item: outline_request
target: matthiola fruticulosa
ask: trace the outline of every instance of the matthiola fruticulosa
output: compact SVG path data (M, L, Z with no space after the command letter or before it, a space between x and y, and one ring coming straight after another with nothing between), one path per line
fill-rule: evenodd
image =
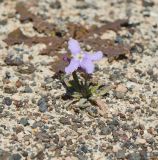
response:
M94 89L90 84L89 74L92 74L94 71L95 66L93 62L98 60L102 59L103 55L104 54L100 51L92 53L93 52L89 52L82 50L78 41L74 39L70 39L68 42L68 49L70 50L71 54L71 59L66 58L65 60L67 60L70 62L68 66L65 69L66 74L70 74L72 73L73 78L73 82L70 81L71 84L69 85L75 93L79 93L79 96L86 98L88 98L94 93L92 93ZM80 74L84 80L84 81L78 77L77 72L78 69L85 71ZM71 94L71 96L77 97L76 96L76 95Z
M85 51L80 48L80 45L78 41L74 39L70 39L68 43L68 48L71 52L72 58L69 65L65 68L65 72L68 74L70 74L77 70L79 68L81 68L87 72L85 73L92 74L94 71L94 66L93 61L96 61L102 59L103 55L104 54L100 51L94 53L88 52Z

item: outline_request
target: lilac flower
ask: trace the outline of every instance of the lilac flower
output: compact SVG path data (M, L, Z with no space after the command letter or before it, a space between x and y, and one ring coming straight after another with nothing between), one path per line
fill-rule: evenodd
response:
M68 43L68 48L71 52L72 56L72 58L69 65L65 68L65 72L68 74L69 74L75 71L76 70L80 67L83 69L89 74L93 73L94 69L94 66L93 61L96 61L102 59L103 55L104 54L100 51L96 52L92 54L88 52L81 50L80 46L78 41L74 39L70 39Z

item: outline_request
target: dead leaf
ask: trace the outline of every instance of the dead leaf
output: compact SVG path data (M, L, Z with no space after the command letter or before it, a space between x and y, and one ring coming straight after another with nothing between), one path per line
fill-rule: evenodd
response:
M37 29L37 32L41 33L52 34L50 33L56 30L56 26L54 24L50 23L49 23L45 21L40 17L32 13L28 10L27 5L26 3L20 2L21 3L17 3L16 7L16 11L19 15L20 13L20 21L23 23L27 21L31 21L33 22L33 26L36 31Z
M108 30L112 30L116 32L118 32L122 27L126 27L128 24L128 20L126 19L119 19L113 22L108 22L107 24L103 25L100 27L94 27L94 26L91 28L91 32L97 34L101 34Z
M112 59L117 59L121 56L129 57L130 53L130 47L126 46L122 44L117 44L110 40L104 39L102 39L98 37L99 38L92 38L86 39L82 42L86 45L87 45L91 46L94 51L100 51L98 50L102 51L105 56L107 56L110 61L114 60Z
M31 46L35 44L42 43L46 45L46 49L42 50L41 53L42 54L51 55L53 56L57 50L61 48L65 40L62 38L57 37L57 36L52 37L50 36L42 37L32 36L34 37L29 37L23 34L23 33L19 28L10 33L6 39L3 41L6 42L9 46L12 45L19 44L23 43L29 46Z
M74 38L80 40L78 39L83 39L84 38L89 34L89 30L84 27L84 26L78 24L70 23L67 25L68 32L70 35L70 37Z

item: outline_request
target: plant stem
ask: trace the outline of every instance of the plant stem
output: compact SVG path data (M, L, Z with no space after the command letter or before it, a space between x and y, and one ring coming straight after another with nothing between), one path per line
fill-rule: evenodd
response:
M78 89L80 92L81 87L78 76L77 75L75 70L72 74L73 78L76 83Z

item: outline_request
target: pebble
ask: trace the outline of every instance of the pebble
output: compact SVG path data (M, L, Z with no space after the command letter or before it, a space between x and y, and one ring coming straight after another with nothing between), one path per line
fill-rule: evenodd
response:
M158 108L158 103L156 103L154 99L151 99L150 107L151 106L153 108Z
M21 160L21 158L22 158L20 154L16 153L18 154L12 154L9 159L10 160Z
M136 141L137 144L145 144L146 142L146 140L141 138L137 138Z
M115 96L120 99L124 98L125 94L128 90L127 89L124 85L120 84L121 85L118 85L116 89Z
M54 9L60 9L62 7L60 1L58 0L54 1L56 2L51 2L50 5L51 8Z
M32 93L33 92L31 88L28 86L26 86L23 91L25 93Z
M49 109L48 108L47 98L43 97L41 97L38 102L37 104L39 107L39 111L41 112L45 112Z
M21 124L24 126L25 126L29 125L28 118L21 118L19 122Z
M111 129L107 126L102 128L101 129L100 135L107 135L111 133Z
M0 149L0 160L8 160L10 156L10 153L4 150Z
M4 109L4 106L2 105L0 105L0 113L2 113Z
M4 88L4 92L9 94L13 94L18 92L17 88L16 88L13 86L5 86Z
M71 125L71 123L69 119L65 117L61 117L59 120L59 122L65 125Z
M128 155L128 160L141 160L141 157L139 153L132 153Z
M5 97L3 101L3 103L7 105L8 106L10 106L12 103L12 99L9 97Z
M18 68L18 72L20 72L22 74L32 74L35 70L35 68L33 64L31 63L27 63L20 65Z
M119 150L116 154L117 159L124 159L126 157L125 153L127 152L124 150Z
M8 65L13 66L19 66L23 64L23 60L21 56L17 56L11 55L10 54L5 58L4 62Z
M27 151L23 151L22 154L23 157L27 157L28 156L28 152Z

